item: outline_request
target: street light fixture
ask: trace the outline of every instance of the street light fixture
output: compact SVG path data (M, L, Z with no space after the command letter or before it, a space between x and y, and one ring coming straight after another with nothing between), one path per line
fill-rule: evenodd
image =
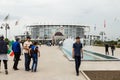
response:
M10 30L10 27L8 23L4 23L6 24L2 24L0 28L0 29L4 29L4 27L6 32L5 33L7 39L7 32L9 28Z

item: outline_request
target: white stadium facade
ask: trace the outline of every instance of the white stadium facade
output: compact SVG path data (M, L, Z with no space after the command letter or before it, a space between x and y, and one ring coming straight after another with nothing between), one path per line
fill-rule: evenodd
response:
M29 28L29 32L31 36L32 40L38 40L43 42L44 41L51 41L55 40L55 42L57 42L64 39L69 38L76 38L74 37L78 36L82 38L84 38L85 32L85 28L88 28L88 26L76 25L28 25L27 28Z

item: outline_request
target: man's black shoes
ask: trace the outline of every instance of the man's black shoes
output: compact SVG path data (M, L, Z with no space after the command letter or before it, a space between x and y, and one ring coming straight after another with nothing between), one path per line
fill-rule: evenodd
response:
M15 70L20 70L17 68L12 68Z
M79 73L77 73L76 76L79 76Z
M8 71L6 70L5 69L5 74L8 75Z

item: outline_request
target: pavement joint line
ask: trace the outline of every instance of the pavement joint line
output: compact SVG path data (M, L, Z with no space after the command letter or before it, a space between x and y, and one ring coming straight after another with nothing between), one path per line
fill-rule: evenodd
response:
M82 74L86 79L87 80L91 80L84 72L83 70L80 71Z

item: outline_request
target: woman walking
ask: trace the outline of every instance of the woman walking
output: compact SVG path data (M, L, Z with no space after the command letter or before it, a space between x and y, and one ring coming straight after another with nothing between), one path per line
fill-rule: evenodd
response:
M1 61L3 61L5 70L5 74L7 75L8 74L8 70L6 69L8 69L7 65L8 57L7 56L8 46L7 42L4 41L4 37L2 36L0 36L0 68L1 66Z

